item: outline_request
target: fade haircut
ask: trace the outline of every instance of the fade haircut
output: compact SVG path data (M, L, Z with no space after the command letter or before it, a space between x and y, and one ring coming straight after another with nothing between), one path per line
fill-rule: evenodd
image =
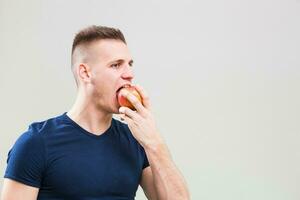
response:
M87 49L89 45L96 41L107 39L119 40L125 43L126 45L126 41L124 36L122 32L118 29L110 27L93 25L85 28L79 31L75 36L73 41L71 59L71 69L73 73L77 85L77 87L79 83L77 79L76 73L74 69L75 68L76 60L77 60L79 55L78 54L82 55L87 54ZM81 52L77 54L76 51L77 51Z

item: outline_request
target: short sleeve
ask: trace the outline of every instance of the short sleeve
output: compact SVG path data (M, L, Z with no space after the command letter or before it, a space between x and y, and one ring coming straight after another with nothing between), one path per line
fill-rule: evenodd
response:
M7 162L7 166L4 177L20 182L27 185L39 188L41 186L42 176L45 166L45 150L43 141L41 136L39 133L35 132L31 129L21 135L17 140L14 145L11 149L8 154Z

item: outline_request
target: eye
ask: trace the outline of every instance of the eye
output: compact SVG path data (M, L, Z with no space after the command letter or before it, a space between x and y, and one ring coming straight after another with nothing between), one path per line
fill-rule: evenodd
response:
M130 67L133 67L133 61L130 61L129 64Z
M114 63L116 64L112 64L111 67L114 68L119 68L121 64L119 63Z

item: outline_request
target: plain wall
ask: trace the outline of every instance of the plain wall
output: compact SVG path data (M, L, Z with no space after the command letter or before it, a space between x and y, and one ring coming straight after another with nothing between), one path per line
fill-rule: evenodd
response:
M111 26L120 28L124 33L135 62L136 83L142 84L150 95L157 124L171 151L176 164L187 180L193 200L300 200L300 104L300 0L256 0L170 1L149 0L145 1L105 1L89 0L85 1L59 0L30 0L24 1L0 0L0 124L0 172L3 176L6 165L7 153L15 141L31 122L43 120L61 114L70 108L75 99L75 84L70 69L70 54L73 37L78 30L92 24ZM136 199L146 199L139 188Z

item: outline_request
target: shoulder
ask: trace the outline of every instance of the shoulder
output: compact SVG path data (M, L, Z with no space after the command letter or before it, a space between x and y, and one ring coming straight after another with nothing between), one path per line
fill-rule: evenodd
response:
M45 120L33 122L29 125L28 130L29 131L35 133L41 134L45 134L48 131L57 128L61 123L64 120L63 115L65 114L49 118Z
M26 131L21 134L12 147L8 152L7 161L7 166L4 177L20 182L24 184L36 187L40 187L42 179L42 175L47 167L47 156L45 142L43 135L49 127L51 127L50 123L53 123L53 119L48 119L43 121L31 123Z
M32 148L43 145L44 139L43 139L46 134L50 132L48 131L52 129L60 122L58 122L60 118L58 115L57 117L53 117L42 121L38 121L30 123L26 131L23 132L19 137L16 142L14 146L21 146L25 147L27 146Z

